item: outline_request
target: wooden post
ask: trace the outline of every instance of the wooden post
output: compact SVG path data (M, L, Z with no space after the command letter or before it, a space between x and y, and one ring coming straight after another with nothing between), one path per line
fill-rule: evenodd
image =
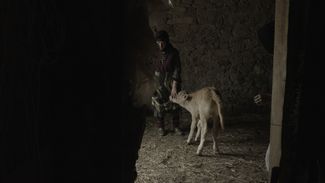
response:
M275 27L274 44L273 71L272 93L271 114L270 139L270 162L271 176L272 174L272 168L279 166L280 162L281 154L281 138L282 128L283 112L285 91L286 77L287 53L288 24L289 6L289 0L276 0L275 21Z

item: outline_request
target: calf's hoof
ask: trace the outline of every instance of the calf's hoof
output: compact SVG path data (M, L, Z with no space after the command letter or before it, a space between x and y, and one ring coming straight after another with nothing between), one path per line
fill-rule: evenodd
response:
M197 150L196 155L201 156L202 156L202 150Z

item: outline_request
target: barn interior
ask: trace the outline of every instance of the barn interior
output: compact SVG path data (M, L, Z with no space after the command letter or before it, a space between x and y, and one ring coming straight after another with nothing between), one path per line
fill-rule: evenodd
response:
M150 106L152 93L151 81L153 77L155 62L159 61L159 51L154 39L155 30L166 30L169 34L172 45L179 50L182 70L182 90L193 92L204 87L215 86L222 96L223 112L226 129L220 135L220 149L223 149L222 155L214 157L212 150L212 134L208 133L206 146L202 157L195 156L198 143L191 145L185 143L191 123L191 114L185 110L181 110L181 128L185 130L185 135L180 137L172 133L160 138L158 133L157 120L151 113L147 115L144 133L136 167L138 172L137 182L227 182L231 181L250 182L257 180L267 182L268 176L264 161L265 154L268 144L270 125L270 113L271 105L270 98L264 98L272 92L273 31L275 11L275 1L262 2L258 1L169 1L153 0L151 1L135 1L133 7L137 7L127 15L132 18L127 30L131 30L130 39L127 44L138 56L129 55L137 60L138 66L135 75L136 83L142 83L135 87L136 102ZM172 127L172 116L166 113L165 124L168 132ZM263 94L264 105L254 104L254 95Z
M105 2L76 2L3 0L0 7L2 27L1 31L0 90L0 133L1 139L0 182L75 182L101 180L112 182L270 182L324 183L324 162L321 149L322 135L320 125L321 104L320 85L322 78L318 56L322 53L319 47L324 30L323 21L317 21L324 11L317 11L318 3L305 0L294 1L221 0L132 0ZM182 88L191 92L207 86L214 86L222 93L225 128L218 138L222 153L216 155L212 153L212 139L208 137L202 156L194 155L198 144L186 145L185 141L189 131L190 115L186 110L181 110L181 126L186 135L180 136L170 133L163 137L158 136L155 118L152 113L151 98L155 86L153 81L154 63L161 57L154 38L155 30L165 30L169 33L171 42L179 51L182 67ZM254 103L254 96L262 95L262 105ZM266 152L270 143L269 165L265 160ZM170 125L168 116L165 124ZM267 171L266 164L270 166Z

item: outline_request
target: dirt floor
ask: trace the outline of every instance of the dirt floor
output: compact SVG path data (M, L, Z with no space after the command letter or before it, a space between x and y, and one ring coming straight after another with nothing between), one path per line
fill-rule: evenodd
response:
M245 115L231 119L225 119L225 129L218 137L221 154L214 155L212 147L212 137L209 131L202 157L195 154L198 146L198 142L191 145L186 145L186 140L189 130L189 116L182 114L182 127L185 131L185 136L179 136L175 134L169 133L165 137L160 137L157 132L157 128L152 117L148 117L140 151L139 152L139 158L136 165L138 174L137 183L230 183L267 183L267 174L264 161L269 135L269 123L267 118L254 115ZM168 129L171 120L167 119L166 121Z

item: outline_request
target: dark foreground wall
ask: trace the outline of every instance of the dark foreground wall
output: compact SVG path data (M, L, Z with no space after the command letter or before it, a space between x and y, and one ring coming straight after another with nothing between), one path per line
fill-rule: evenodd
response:
M126 182L132 178L138 143L141 136L142 123L141 110L132 108L128 95L128 83L124 77L125 69L129 64L125 62L123 46L123 12L125 5L120 2L90 2L20 1L5 0L1 1L0 64L0 182L82 182L98 182L103 179L107 182Z

